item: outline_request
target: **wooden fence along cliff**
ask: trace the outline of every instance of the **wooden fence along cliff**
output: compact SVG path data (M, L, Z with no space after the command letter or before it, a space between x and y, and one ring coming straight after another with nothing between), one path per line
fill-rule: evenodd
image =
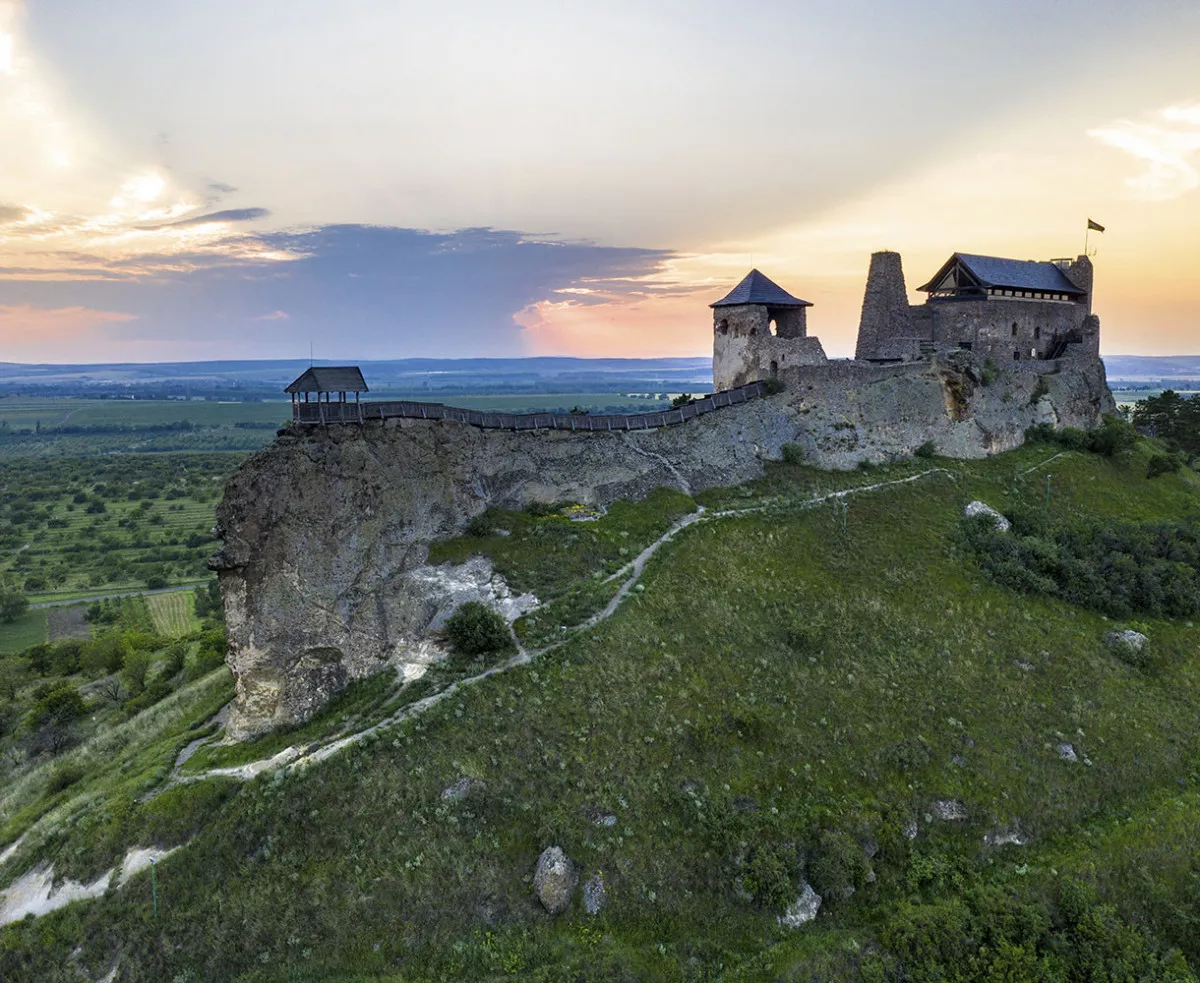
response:
M759 381L699 399L682 406L650 413L594 415L579 413L537 413L517 414L472 410L435 403L403 401L321 402L297 402L293 404L293 419L295 423L313 425L342 424L362 424L370 421L400 418L453 421L487 429L527 430L550 429L581 431L645 430L675 425L724 407L744 403L767 392L767 384Z

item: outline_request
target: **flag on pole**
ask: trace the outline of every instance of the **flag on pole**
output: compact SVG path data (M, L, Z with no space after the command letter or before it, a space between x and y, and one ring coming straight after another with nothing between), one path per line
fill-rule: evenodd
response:
M1105 231L1105 227L1102 225L1089 218L1087 221L1087 228L1089 231L1093 230L1102 233Z

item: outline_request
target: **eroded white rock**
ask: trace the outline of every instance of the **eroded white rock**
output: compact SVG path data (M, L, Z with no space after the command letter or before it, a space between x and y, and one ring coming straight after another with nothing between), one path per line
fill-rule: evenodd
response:
M778 917L778 923L784 927L797 928L815 919L822 904L822 899L805 880L802 884L801 893L793 903L789 905L784 914Z
M980 501L976 500L969 503L964 509L964 516L973 517L979 515L986 515L992 517L994 521L994 526L997 531L1006 532L1011 528L1011 523L1005 516L995 509Z

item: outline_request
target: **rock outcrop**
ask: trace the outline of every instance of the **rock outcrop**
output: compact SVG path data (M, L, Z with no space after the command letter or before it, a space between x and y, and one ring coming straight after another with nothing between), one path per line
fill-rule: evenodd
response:
M488 567L430 568L426 562L429 542L460 532L468 520L490 506L523 507L535 502L576 502L600 506L619 498L640 498L661 484L691 491L752 480L786 443L800 445L808 462L831 469L907 456L928 440L945 456L978 457L1019 446L1026 428L1038 422L1091 428L1114 406L1099 359L1022 363L1022 368L995 374L968 353L886 367L845 362L802 371L788 391L720 410L673 427L639 432L501 431L442 421L388 419L363 425L290 427L273 443L249 459L230 480L216 518L224 545L210 564L219 573L230 643L228 662L237 680L237 695L227 728L236 739L306 718L348 682L392 665L412 676L440 654L427 634L461 600L481 599L515 617L532 599L513 597Z
M533 879L534 890L540 902L549 914L556 915L563 913L569 908L579 876L577 867L558 846L552 846L543 851L538 860Z

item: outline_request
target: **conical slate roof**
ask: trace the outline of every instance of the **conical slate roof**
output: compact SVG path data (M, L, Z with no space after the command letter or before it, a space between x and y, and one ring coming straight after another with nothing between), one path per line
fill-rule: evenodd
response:
M764 305L774 307L802 307L813 306L810 302L794 297L755 268L729 293L720 300L709 306L714 308L727 306L750 305Z

